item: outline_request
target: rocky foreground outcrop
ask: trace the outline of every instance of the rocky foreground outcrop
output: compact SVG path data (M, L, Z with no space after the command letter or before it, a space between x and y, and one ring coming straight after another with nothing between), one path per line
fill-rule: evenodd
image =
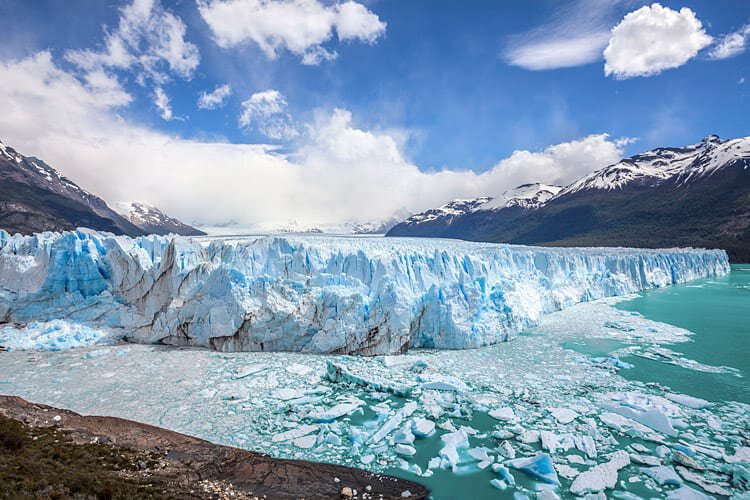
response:
M428 490L417 483L337 465L296 460L276 459L262 454L214 444L197 438L164 429L119 418L96 416L83 416L73 412L33 403L11 396L0 396L0 415L22 423L29 432L53 428L61 434L49 443L53 448L45 459L58 457L70 466L69 456L81 454L67 453L71 447L107 446L109 451L118 450L117 460L136 460L135 472L124 466L116 471L103 467L103 474L115 474L134 485L138 492L157 498L221 498L318 499L345 498L356 491L359 498L402 498L419 499L428 497ZM0 446L6 458L22 449L23 443L7 433L7 426L0 429ZM0 461L0 475L13 472L3 468ZM97 454L96 450L88 449L88 457ZM36 469L28 473L32 475L41 472ZM71 473L66 480L74 481Z

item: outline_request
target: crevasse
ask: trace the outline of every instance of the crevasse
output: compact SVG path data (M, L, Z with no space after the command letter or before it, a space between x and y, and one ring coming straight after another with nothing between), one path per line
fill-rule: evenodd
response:
M308 236L220 238L193 238L153 236L130 238L83 230L13 237L0 230L0 321L19 324L60 319L121 330L128 340L138 342L202 346L224 351L295 351L317 353L380 354L397 353L418 347L459 349L477 347L508 340L525 328L537 323L542 315L580 302L728 273L728 256L721 250L668 249L543 248L443 240Z

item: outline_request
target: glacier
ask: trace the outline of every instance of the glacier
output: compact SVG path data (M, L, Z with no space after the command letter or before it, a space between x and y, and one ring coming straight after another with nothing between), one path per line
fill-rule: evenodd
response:
M547 248L456 241L370 237L272 236L193 238L155 235L133 238L80 229L75 231L22 236L0 231L0 323L15 325L63 320L113 331L132 342L205 347L221 351L278 351L371 355L404 353L411 348L463 349L484 346L512 339L523 329L536 325L545 314L582 302L728 273L729 265L725 251L693 249Z

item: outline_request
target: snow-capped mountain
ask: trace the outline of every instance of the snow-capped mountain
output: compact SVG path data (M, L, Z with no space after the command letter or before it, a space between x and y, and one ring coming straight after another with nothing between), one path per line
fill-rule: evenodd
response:
M492 211L512 207L519 207L523 209L535 209L540 207L560 192L563 188L559 186L540 183L531 183L522 185L507 191L501 196L490 200L486 203L476 208L477 211L484 210Z
M456 218L471 212L492 200L490 196L471 199L457 199L447 203L435 209L431 209L411 216L403 222L407 224L420 224L438 220L446 221L448 224Z
M471 240L530 244L627 246L646 247L697 246L726 249L734 261L750 262L750 137L723 140L714 134L697 143L682 147L659 148L627 158L590 174L562 189L553 186L536 195L537 186L522 186L465 213L439 217L442 207L413 217L414 222L429 219L428 223L396 225L387 236L451 237Z
M563 187L538 183L522 185L507 191L495 198L491 197L482 197L471 199L460 199L454 200L438 208L429 210L413 215L401 223L394 226L387 234L391 236L427 236L431 234L441 234L454 224L479 213L486 212L490 213L512 208L523 210L530 210L538 208L559 193Z
M447 203L437 208L428 210L411 216L402 222L393 226L386 234L392 236L425 236L443 231L455 221L472 212L492 200L491 196L471 199L457 199Z
M184 236L196 236L205 235L206 233L167 215L156 207L147 203L141 202L119 202L114 204L114 208L131 222L148 234L155 234L164 235L172 233Z
M616 164L604 168L580 179L564 189L560 194L564 195L587 190L614 190L629 187L648 188L658 186L670 180L680 184L686 184L713 174L718 170L730 166L735 159L743 160L750 166L750 137L722 141L717 135L710 135L698 143L680 148L658 148L623 160Z
M8 231L26 233L50 230L66 230L81 226L120 234L137 235L144 234L141 230L108 206L104 200L85 190L36 157L27 157L19 153L14 149L0 142L0 227Z

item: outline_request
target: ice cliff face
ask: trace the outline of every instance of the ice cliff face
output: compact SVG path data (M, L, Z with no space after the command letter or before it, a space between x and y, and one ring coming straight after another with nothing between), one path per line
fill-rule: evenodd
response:
M422 239L302 237L257 237L237 239L198 239L152 236L132 238L83 231L16 236L0 231L0 321L10 323L66 319L92 326L119 329L130 341L202 346L224 351L287 351L372 354L399 353L413 347L470 348L508 340L524 328L536 323L543 314L580 302L727 273L729 264L725 252L716 250L556 249Z

